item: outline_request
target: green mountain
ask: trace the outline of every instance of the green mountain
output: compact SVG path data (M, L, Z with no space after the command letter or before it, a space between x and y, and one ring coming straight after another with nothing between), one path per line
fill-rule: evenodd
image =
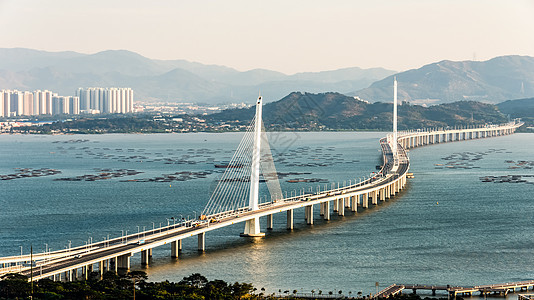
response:
M336 93L322 93L318 94L294 92L278 101L265 104L263 108L263 120L266 127L270 129L285 130L299 129L316 130L391 130L393 104L380 102L372 103L367 103L352 97ZM398 107L398 126L399 130L434 127L477 125L488 123L501 123L507 121L507 117L501 113L495 105L472 101L461 101L427 107L405 104ZM243 109L232 109L208 116L209 121L233 121L238 120L243 123L250 122L255 112L255 107Z
M409 101L414 104L433 104L446 103L465 100L473 100L496 104L504 100L521 98L527 96L534 96L534 57L524 56L502 56L486 61L466 61L456 62L447 60L426 65L418 69L409 70L397 74L399 99ZM367 88L349 94L371 101L392 102L393 75L376 82Z

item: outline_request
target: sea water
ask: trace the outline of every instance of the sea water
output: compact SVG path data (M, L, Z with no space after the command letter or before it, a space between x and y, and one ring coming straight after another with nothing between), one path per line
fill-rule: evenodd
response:
M145 270L153 281L177 281L193 273L200 273L208 278L253 283L256 288L276 293L286 290L336 292L355 295L359 291L366 295L393 283L470 285L509 282L534 278L534 184L533 169L529 168L534 160L534 140L532 134L517 134L509 136L428 146L410 151L411 169L415 176L401 193L384 203L356 213L347 212L343 218L333 214L331 221L323 221L316 206L314 226L304 224L304 211L295 210L295 229L287 232L285 213L274 215L274 229L261 239L239 238L243 223L206 233L206 252L197 253L195 237L184 239L182 252L178 260L170 259L170 247L156 247L148 268L141 267L139 253L132 258L132 268ZM46 136L30 135L0 135L0 176L41 169L62 171L57 175L0 180L0 256L28 254L31 245L35 252L63 249L118 236L166 225L175 219L197 217L204 208L221 172L214 164L230 161L243 133L200 133L196 134L130 134ZM381 155L378 140L385 133L340 132L302 133L269 133L277 171L299 173L280 179L282 190L289 194L352 183L368 176L380 162ZM528 175L519 178L527 182L484 182L487 176ZM98 179L93 181L72 181L78 176L99 176L103 173L117 173L125 176ZM162 182L150 180L185 171L182 181ZM286 181L294 178L321 179L318 183L291 183ZM135 175L124 175L126 170L143 172ZM264 232L265 221L262 217L261 222Z

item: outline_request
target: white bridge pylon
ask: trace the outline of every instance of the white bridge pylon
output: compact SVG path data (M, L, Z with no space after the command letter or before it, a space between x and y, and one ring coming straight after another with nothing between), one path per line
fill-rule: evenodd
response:
M270 198L264 197L264 202L275 202L283 198L276 170L262 120L262 97L259 96L256 103L256 113L230 162L225 166L226 170L218 181L217 185L202 213L205 218L216 218L238 212L258 210L260 205L260 181L262 176L270 194ZM245 221L245 231L240 235L248 237L260 237L266 235L260 231L259 217Z
M249 202L249 209L252 211L258 210L259 206L259 197L260 163L261 138L262 126L262 97L259 96L256 104L255 125L252 155ZM260 237L266 235L260 231L259 217L257 217L246 221L244 231L240 236L253 237Z

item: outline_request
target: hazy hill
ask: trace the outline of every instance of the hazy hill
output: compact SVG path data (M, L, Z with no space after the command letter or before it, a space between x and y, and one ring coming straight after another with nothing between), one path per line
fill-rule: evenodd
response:
M527 117L534 118L534 98L527 98L525 99L509 100L498 104L497 106L501 112L506 114L510 114L511 117L516 118L523 118Z
M38 68L50 66L65 60L67 59L84 56L84 54L82 54L70 51L62 52L50 52L21 48L0 48L0 70L21 71L26 71L33 68Z
M104 87L117 86L134 88L136 100L161 100L165 101L217 103L226 102L253 102L259 91L268 96L265 100L279 99L292 91L324 92L328 91L347 92L363 88L376 81L396 72L379 68L369 69L351 68L322 72L288 75L270 70L256 69L243 72L224 66L208 65L182 60L153 60L133 52L122 50L110 50L92 54L84 54L73 52L50 52L19 48L9 49L0 47L0 89L18 89L23 90L46 89L65 95L72 95L78 87L100 86Z
M472 61L453 62L447 60L427 65L417 69L410 70L396 74L399 90L399 99L421 104L434 104L452 102L463 100L475 100L490 103L498 103L504 100L520 98L527 96L534 96L534 57L524 56L501 56L484 62ZM392 102L393 75L376 82L369 87L349 94L358 96L369 101L375 101Z
M348 96L337 93L327 93L315 94L294 92L278 101L265 104L263 110L263 120L267 127L277 129L295 129L299 128L312 129L354 129L391 130L393 104L378 102L369 104ZM403 105L398 107L399 121L398 126L399 130L430 127L439 127L507 122L507 118L499 111L495 105L471 101L461 101L427 107L416 105ZM239 120L243 122L249 122L254 115L255 107L229 110L208 116L210 120L217 120L226 121Z

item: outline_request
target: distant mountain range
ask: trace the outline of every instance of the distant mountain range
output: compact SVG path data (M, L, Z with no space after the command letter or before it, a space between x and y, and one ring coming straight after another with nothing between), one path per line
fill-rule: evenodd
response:
M268 102L280 99L289 93L297 91L313 93L336 92L361 98L371 102L392 102L393 75L399 82L399 99L409 101L413 104L436 104L467 100L473 100L496 104L508 99L534 97L534 57L524 56L504 56L485 61L469 61L455 62L446 60L399 73L381 68L363 69L355 67L329 71L288 75L270 70L258 69L242 72L224 66L208 65L182 60L156 60L147 58L133 52L122 50L110 50L92 54L84 54L73 52L49 52L19 48L0 48L0 88L25 90L48 89L64 95L72 95L77 88L94 86L105 87L133 87L136 100L207 103L246 102L252 103L260 91Z
M435 104L466 100L474 100L489 103L498 103L508 99L514 99L530 97L534 97L534 57L524 56L502 56L486 61L465 61L459 62L443 61L426 65L418 69L409 70L397 74L399 99L406 100L416 104ZM347 95L355 95L367 100L391 102L393 89L393 75L374 83L369 87Z
M368 103L337 93L325 93L315 94L294 92L278 101L266 104L263 108L263 121L270 130L326 130L330 129L337 130L391 130L392 124L393 104L380 102ZM418 105L403 105L398 107L398 130L421 128L441 127L463 125L481 125L487 123L500 123L507 122L507 117L499 111L495 105L472 101L458 101L460 102L449 103L425 107ZM255 106L244 109L234 109L207 116L210 121L231 121L250 122L255 112Z
M261 90L267 101L279 99L294 91L323 92L329 91L348 92L365 88L375 81L395 73L394 71L378 68L371 69L349 68L330 71L289 75L269 70L258 69L242 72L225 66L208 65L182 60L153 60L132 52L123 50L111 50L88 55L74 52L50 52L19 48L0 48L0 89L15 89L24 90L47 89L65 95L73 95L77 87L109 87L113 86L134 88L135 100L146 100L176 102L192 102L215 103L253 101Z

